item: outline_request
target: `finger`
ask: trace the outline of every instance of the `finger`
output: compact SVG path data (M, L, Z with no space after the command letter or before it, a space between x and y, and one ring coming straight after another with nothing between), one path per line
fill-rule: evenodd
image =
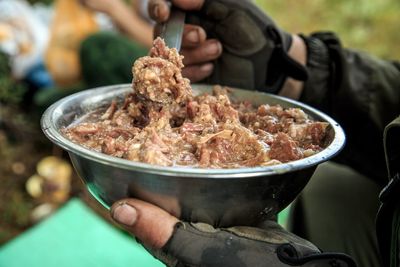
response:
M165 245L172 235L175 224L179 221L176 217L174 217L162 209L149 203L135 199L125 199L115 203L111 208L111 217L128 231L139 239L148 247L156 249L163 247Z
M204 4L205 0L172 0L173 5L174 5L184 10L200 10Z
M201 44L194 48L185 48L181 50L181 54L184 56L183 63L185 65L192 65L205 62L211 61L216 59L221 55L222 51L222 46L220 42L214 39L210 39L208 40L207 40Z
M182 39L182 47L185 48L192 48L197 46L205 41L207 37L207 35L203 28L200 27L196 25L186 24L185 23ZM156 24L154 28L154 32L153 37L155 38L159 36L160 36L162 28L162 24Z
M184 30L182 38L182 47L185 48L193 48L197 46L205 41L207 37L206 33L204 29L196 25L186 24L184 28Z
M198 82L210 76L214 69L214 65L211 63L206 63L202 65L194 65L185 67L182 71L183 76L187 78L193 83Z
M157 22L160 23L165 21L169 18L170 10L168 5L166 1L164 0L150 0L148 6L148 12L151 18Z

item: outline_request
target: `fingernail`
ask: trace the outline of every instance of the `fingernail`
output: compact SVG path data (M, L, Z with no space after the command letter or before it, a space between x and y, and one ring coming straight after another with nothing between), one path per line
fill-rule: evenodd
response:
M158 4L154 6L153 10L153 14L157 19L159 17L160 9Z
M187 33L186 38L189 41L193 43L198 43L199 41L199 35L198 30L194 29L196 30L192 30Z
M214 67L212 63L207 63L205 64L200 67L200 71L205 72L211 72L213 68Z
M206 48L206 53L210 55L215 55L219 53L220 49L220 44L217 42L212 42L214 43L210 43Z
M137 217L137 212L135 208L125 203L123 203L115 208L112 213L112 215L113 219L119 223L123 224L127 226L132 226L135 224Z

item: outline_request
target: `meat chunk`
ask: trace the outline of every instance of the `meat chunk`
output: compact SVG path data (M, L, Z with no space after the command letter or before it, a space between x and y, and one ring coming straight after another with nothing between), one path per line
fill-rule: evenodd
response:
M189 80L183 77L181 71L183 67L182 56L180 56L175 48L169 49L161 38L157 38L154 42L154 44L149 56L139 58L134 64L132 69L133 75L133 87L139 96L150 101L166 104L169 104L173 102L180 103L192 97L192 93Z
M325 137L326 132L326 128L327 128L329 124L324 122L308 122L310 123L294 124L290 125L288 128L288 134L292 139L302 143L305 144L316 144L321 145Z
M261 165L269 160L266 147L259 141L257 139L256 135L244 127L238 124L224 124L219 132L212 134L205 135L199 139L198 144L199 162L200 166L210 166L222 168L231 168L237 166L245 166L249 167Z
M281 132L276 135L275 139L271 145L271 150L270 148L269 154L270 158L278 160L282 162L286 162L300 159L303 156L301 151L296 142L290 138L287 134Z

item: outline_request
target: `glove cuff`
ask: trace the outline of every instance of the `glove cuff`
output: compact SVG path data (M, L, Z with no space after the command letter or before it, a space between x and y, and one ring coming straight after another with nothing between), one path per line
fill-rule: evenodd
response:
M288 50L289 50L293 40L291 34L287 33L276 28L269 26L266 31L269 38L274 41L275 45L267 66L266 84L267 92L272 93L278 93L282 89L283 85L287 78L292 78L296 80L303 81L308 80L308 73L306 68L301 64L288 55Z
M327 105L326 101L327 97L326 96L329 90L329 86L331 74L331 62L328 47L318 38L312 35L309 38L303 35L299 35L304 41L306 45L307 49L307 61L306 65L309 75L309 79L305 82L303 91L299 101L310 104L315 107L319 109L324 110Z

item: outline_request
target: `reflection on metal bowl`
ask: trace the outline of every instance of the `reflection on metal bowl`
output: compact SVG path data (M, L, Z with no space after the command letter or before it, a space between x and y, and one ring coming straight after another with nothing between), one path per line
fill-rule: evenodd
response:
M157 205L183 220L205 222L215 226L252 225L263 219L272 217L292 202L308 182L317 165L336 155L344 145L345 137L342 129L335 121L328 116L304 104L284 98L259 92L236 89L232 89L232 97L237 100L247 100L256 105L267 104L279 104L284 107L298 107L317 120L330 123L328 145L323 151L303 159L283 164L263 167L228 169L209 169L178 167L165 167L130 161L89 150L70 141L61 134L60 129L71 124L75 119L87 113L110 103L112 99L122 98L132 90L130 84L119 85L97 88L80 92L60 100L47 109L42 118L42 128L46 136L53 142L68 151L72 162L77 172L84 182L92 195L108 209L114 202L123 198L134 197ZM212 91L212 85L193 85L194 94Z

